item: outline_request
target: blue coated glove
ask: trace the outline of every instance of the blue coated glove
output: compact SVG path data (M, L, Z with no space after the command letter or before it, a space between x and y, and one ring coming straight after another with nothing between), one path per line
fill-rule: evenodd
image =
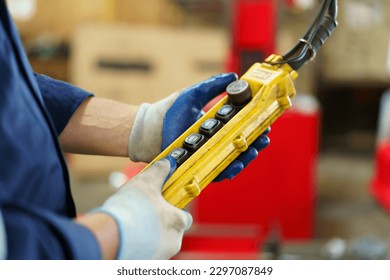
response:
M270 140L267 135L270 131L270 126L266 131L251 144L246 151L242 153L222 172L214 179L214 182L219 182L227 178L231 180L238 174L252 161L258 156L258 152L262 150L268 146L270 142Z
M175 140L195 122L203 115L203 107L210 101L225 91L229 84L238 78L235 73L217 75L197 84L173 94L153 104L142 104L139 109L133 124L133 128L129 140L128 153L131 160L136 161L150 162L163 150ZM231 179L241 171L258 155L258 151L264 149L269 143L269 139L264 133L243 153L224 170L216 179L216 182L227 178Z

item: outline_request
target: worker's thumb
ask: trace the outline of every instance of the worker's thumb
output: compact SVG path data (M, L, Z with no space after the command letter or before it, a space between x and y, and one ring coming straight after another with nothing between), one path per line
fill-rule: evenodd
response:
M173 157L169 156L154 163L135 178L138 180L143 180L145 184L152 186L157 191L161 192L162 187L176 169L177 163L176 165L176 161Z

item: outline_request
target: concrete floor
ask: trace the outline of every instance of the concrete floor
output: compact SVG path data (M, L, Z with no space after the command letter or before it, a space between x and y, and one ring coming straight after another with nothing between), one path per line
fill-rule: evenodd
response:
M369 185L373 172L373 159L366 156L345 156L334 154L322 155L319 163L317 225L317 236L320 238L331 238L335 236L343 238L351 238L361 235L376 235L382 238L390 237L390 216L374 201L369 192Z
M387 248L390 244L390 214L375 202L369 193L369 182L372 176L374 159L370 156L345 154L328 152L320 155L318 167L318 183L316 225L316 236L312 241L301 243L288 243L280 244L280 258L315 259L365 259L369 258L378 259L382 258L390 259ZM101 204L114 190L109 186L107 178L102 178L92 181L72 178L74 195L79 214ZM354 249L360 249L359 253L350 253ZM375 252L369 252L370 247Z
M386 250L390 244L390 214L379 205L372 197L369 192L369 185L374 169L374 161L373 157L365 155L358 156L349 154L325 153L320 156L318 168L318 185L316 223L316 238L312 242L293 244L282 244L282 252L300 259L389 259L390 255Z

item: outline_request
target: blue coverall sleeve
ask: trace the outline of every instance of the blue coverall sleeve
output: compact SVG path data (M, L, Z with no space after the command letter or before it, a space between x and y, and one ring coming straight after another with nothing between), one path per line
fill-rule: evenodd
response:
M45 75L34 73L36 79L44 101L45 105L49 112L57 132L59 136L69 121L74 112L83 101L87 98L94 95L77 87L68 83L62 81L56 80Z
M0 226L0 258L17 259L99 259L101 255L100 248L96 239L90 230L75 221L76 211L71 192L68 172L61 148L57 138L79 105L91 94L69 84L55 80L43 75L34 75L4 0L0 0L0 213L1 217Z
M92 234L88 229L74 221L42 208L34 207L27 205L13 205L2 205L2 214L6 231L8 259L18 260L51 259L71 259L82 260L101 259L101 253L96 240Z

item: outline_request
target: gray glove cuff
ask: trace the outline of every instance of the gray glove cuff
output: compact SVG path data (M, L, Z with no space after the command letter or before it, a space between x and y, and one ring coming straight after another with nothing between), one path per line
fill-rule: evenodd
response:
M162 124L163 120L159 117L153 117L153 108L151 108L153 105L146 103L141 104L141 105L134 121L132 130L129 138L128 147L128 154L130 159L135 162L141 161L144 162L149 162L155 158L150 155L157 155L161 151L162 133ZM156 143L160 143L160 145L156 145Z
M170 162L165 159L155 163L147 169L133 178L122 187L118 191L105 201L101 207L94 210L94 212L101 212L110 215L115 221L118 227L119 235L119 245L117 259L168 259L177 253L180 249L182 238L185 230L189 228L192 222L191 215L171 205L165 200L161 194L161 188L169 173L171 168Z
M128 155L131 160L135 162L141 161L148 163L152 161L161 151L162 139L162 132L164 119L167 112L177 98L179 94L175 93L153 104L144 103L140 105L139 109L134 121L128 144Z
M4 223L2 214L0 208L0 260L5 259L6 259L7 255L7 247L6 236L6 232Z
M117 260L141 260L152 259L158 247L160 241L159 238L160 236L159 227L148 228L148 225L152 224L159 225L157 213L152 214L150 210L155 208L141 194L137 196L138 201L132 204L133 200L129 199L125 208L122 204L118 206L112 203L107 202L101 207L93 210L92 212L101 212L111 216L115 221L118 226L119 236L119 242L120 242L117 255ZM142 240L147 240L149 244L144 244ZM144 219L149 219L148 223L145 223ZM135 189L133 192L137 192Z

